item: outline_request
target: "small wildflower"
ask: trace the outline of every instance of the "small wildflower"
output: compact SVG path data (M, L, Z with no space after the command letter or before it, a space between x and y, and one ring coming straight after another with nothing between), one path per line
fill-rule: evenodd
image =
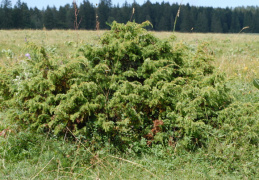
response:
M24 55L29 59L31 59L30 55L31 54L27 53Z

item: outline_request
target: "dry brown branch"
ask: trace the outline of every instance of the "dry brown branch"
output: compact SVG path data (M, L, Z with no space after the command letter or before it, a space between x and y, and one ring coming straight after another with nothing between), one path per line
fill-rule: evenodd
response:
M78 20L79 9L77 7L76 1L74 0L73 0L74 12L75 16L74 25L75 30L78 30L80 24L82 20L82 18L81 16L79 23Z
M98 4L96 4L96 30L98 31L100 27L100 23L98 19Z

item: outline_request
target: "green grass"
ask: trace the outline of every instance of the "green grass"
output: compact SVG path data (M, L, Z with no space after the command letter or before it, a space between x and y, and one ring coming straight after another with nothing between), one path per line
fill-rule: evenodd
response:
M259 118L255 114L243 116L245 109L240 106L240 114L235 115L240 118L239 125L236 125L237 129L232 130L230 126L223 126L217 132L213 132L207 147L203 147L193 152L184 151L179 145L171 147L159 145L152 148L132 146L127 152L120 152L114 147L108 146L101 150L95 151L89 147L85 147L79 140L71 141L73 135L69 132L62 137L57 137L50 133L33 133L28 129L22 128L6 117L3 109L0 113L0 131L2 135L0 139L0 179L259 179L259 142L247 143L247 139L251 139L259 134L249 134L249 130L245 129L245 122L250 122L249 118ZM249 103L259 103L259 90L252 85L252 79L258 78L259 58L259 34L191 34L175 33L177 40L173 43L186 43L192 46L196 46L200 43L205 42L209 44L207 51L215 57L215 65L218 70L224 72L229 79L228 85L231 90L236 101L248 103L244 106L249 107ZM68 59L72 57L77 47L83 44L98 44L98 40L105 31L64 31L60 30L46 31L13 30L9 31L1 30L0 35L0 66L10 66L25 58L25 40L44 46L51 52ZM162 39L168 39L173 33L165 32L153 32L156 36ZM259 127L258 119L253 127ZM254 107L258 113L258 105ZM236 138L236 131L240 132ZM225 139L226 136L232 136ZM143 148L139 150L135 148Z
M73 143L58 139L48 138L43 135L37 135L21 132L15 135L9 135L5 138L6 143L2 142L1 145L5 152L1 158L0 168L2 176L6 179L27 179L31 178L42 179L110 179L140 179L144 178L157 179L254 179L258 177L258 152L249 151L242 148L238 150L232 147L223 148L218 151L211 147L207 149L203 147L196 152L175 152L170 149L165 153L163 148L159 146L153 149L150 153L137 156L128 152L124 154L117 153L115 156L107 151L101 151L91 154L89 148L81 147L79 143ZM239 153L241 153L239 161L234 159L239 157ZM232 149L239 151L237 152L232 152ZM252 156L248 153L255 153Z

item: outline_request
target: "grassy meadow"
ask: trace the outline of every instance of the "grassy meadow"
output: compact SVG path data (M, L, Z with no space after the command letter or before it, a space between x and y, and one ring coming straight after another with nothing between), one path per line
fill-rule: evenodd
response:
M215 56L215 65L222 71L226 73L228 77L237 77L248 80L257 76L258 75L259 57L258 49L259 49L259 34L214 34L210 33L206 34L198 33L175 33L176 39L175 44L180 42L189 44L195 46L203 42L208 43L210 48L207 50ZM23 49L26 41L33 42L33 43L51 48L61 56L71 57L77 47L83 44L96 44L105 31L84 31L62 30L42 31L44 30L9 30L11 31L0 30L0 36L1 42L0 46L1 52L0 51L1 64L10 64L10 59L16 61L22 58L24 54ZM157 37L163 39L168 39L173 33L171 32L152 32ZM12 50L8 54L8 49Z
M208 147L203 147L193 152L182 150L173 151L160 146L154 148L146 153L138 154L129 151L125 153L108 148L96 152L85 146L80 140L72 141L65 136L61 138L54 136L49 133L41 134L36 134L20 127L10 119L6 118L4 109L0 108L0 179L104 179L259 179L259 157L258 142L253 146L248 145L240 146L234 141L228 144L220 143L219 145L216 137L214 141L210 142ZM237 102L252 103L259 103L259 90L254 87L252 82L255 78L259 79L259 34L212 34L190 33L174 33L176 40L171 43L184 43L191 47L195 47L202 43L208 43L207 50L215 59L214 64L217 70L225 73L228 79L228 85L231 90L233 95ZM72 58L77 48L84 44L98 44L98 41L105 31L89 31L55 30L50 31L42 30L0 30L0 68L14 65L25 58L26 50L25 51L26 42L32 42L38 45L44 46L49 52L68 59ZM157 37L163 39L169 39L173 32L151 32ZM239 141L245 144L240 137ZM258 126L259 117L256 125Z

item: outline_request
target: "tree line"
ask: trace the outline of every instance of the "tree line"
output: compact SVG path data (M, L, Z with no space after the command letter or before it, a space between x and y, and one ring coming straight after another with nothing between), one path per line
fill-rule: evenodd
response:
M174 31L172 30L183 32L201 32L230 33L237 33L241 31L252 33L259 33L259 6L254 6L231 8L222 8L202 7L190 6L189 4L183 5L175 3L171 4L167 2L157 3L152 3L148 0L143 4L141 5L136 2L130 4L126 2L121 6L112 4L111 0L102 0L97 4L92 4L89 0L85 0L79 5L77 5L77 24L78 29L92 30L97 28L100 29L109 29L108 24L114 21L121 23L125 23L128 21L134 21L138 23L141 23L147 20L151 22L153 26L151 29L157 31ZM18 0L13 7L10 0L3 0L0 7L0 29L40 29L44 28L49 29L75 29L75 3L67 4L58 8L48 6L41 10L36 7L30 9L27 4Z

